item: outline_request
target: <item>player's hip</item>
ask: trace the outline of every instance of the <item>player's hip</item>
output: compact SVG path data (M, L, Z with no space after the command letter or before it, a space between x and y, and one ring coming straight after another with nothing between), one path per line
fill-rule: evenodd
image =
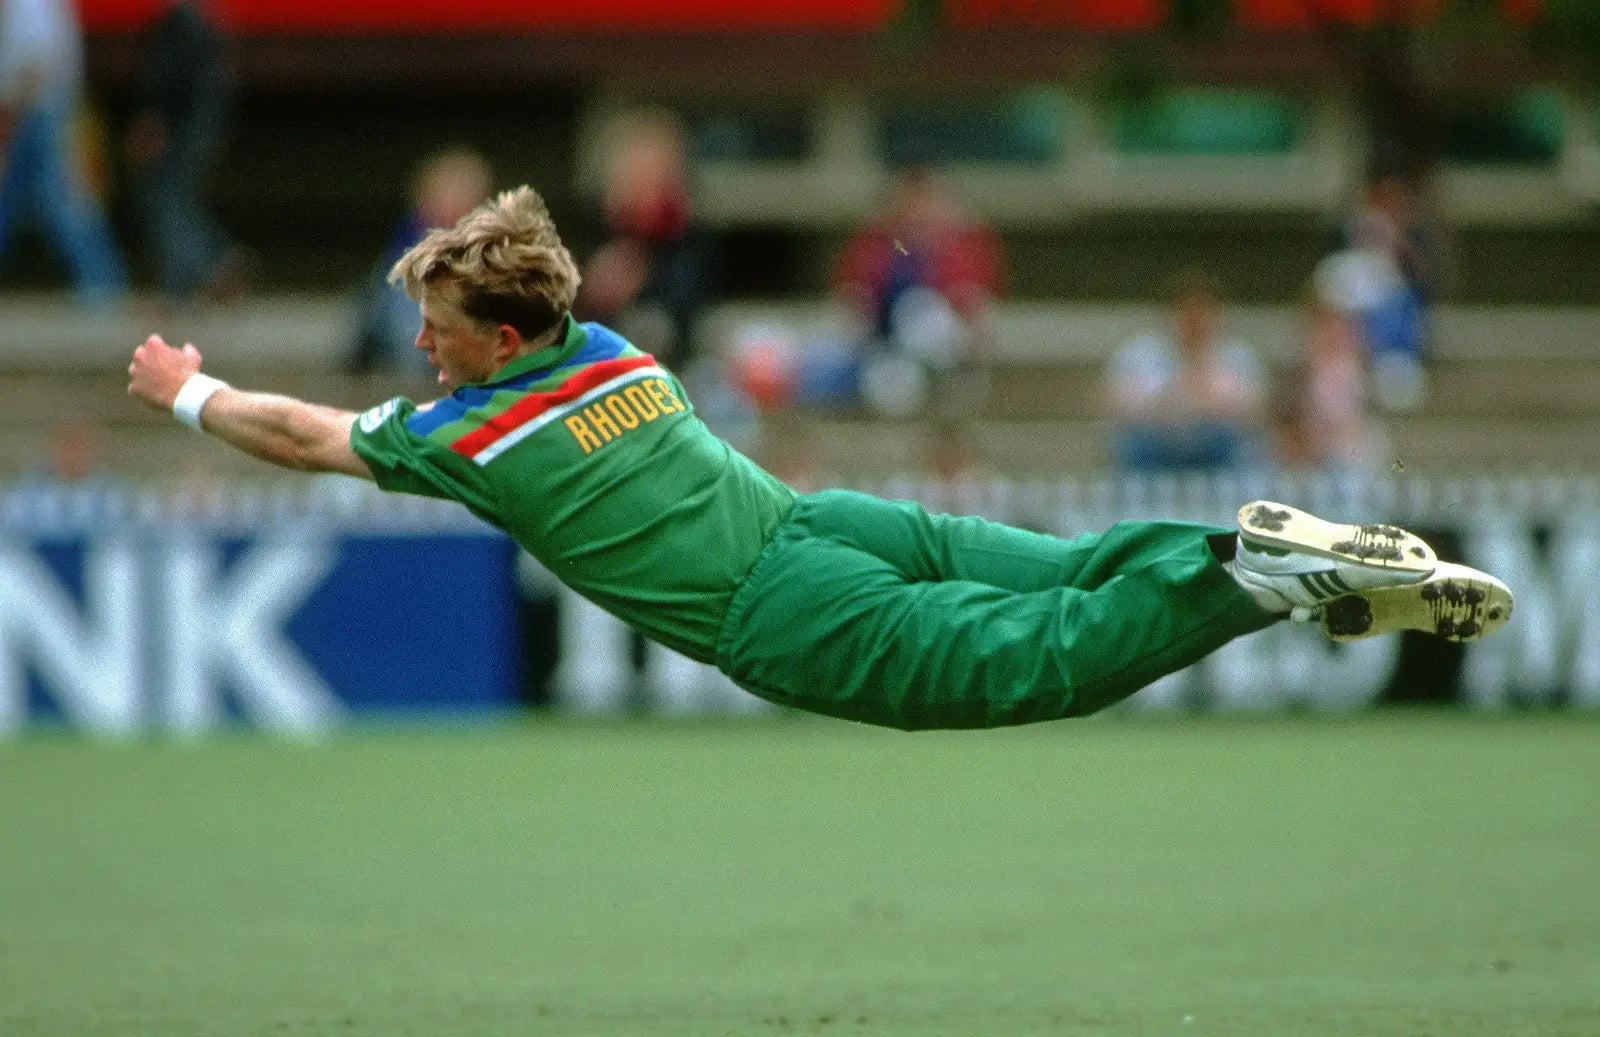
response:
M980 672L989 680L1029 688L1052 683L1044 671L1053 664L1042 652L1019 651L1014 629L1000 629L995 617L1021 604L1019 597L1001 588L965 581L920 581L895 558L885 558L851 535L858 526L870 533L873 522L904 519L913 506L841 491L802 496L733 596L717 645L717 665L742 687L771 701L858 721L898 727L972 727L1004 722L993 715L992 701L959 693ZM911 527L923 521L916 508Z

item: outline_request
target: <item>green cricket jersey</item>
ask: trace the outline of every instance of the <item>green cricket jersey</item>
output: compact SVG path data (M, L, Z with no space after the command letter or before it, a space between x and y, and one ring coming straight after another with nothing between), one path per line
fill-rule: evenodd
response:
M352 429L351 444L383 489L457 500L513 538L573 589L667 646L703 662L715 662L717 640L731 598L795 500L795 492L713 435L694 414L679 381L613 331L568 318L563 340L513 361L484 382L460 387L449 396L420 407L400 397L362 414Z

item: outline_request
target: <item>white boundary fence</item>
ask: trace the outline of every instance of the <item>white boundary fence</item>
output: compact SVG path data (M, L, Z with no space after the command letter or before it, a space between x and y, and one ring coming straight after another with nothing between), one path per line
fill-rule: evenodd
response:
M236 721L272 730L312 734L364 709L489 709L517 700L516 673L553 640L559 652L550 683L558 707L587 714L640 709L677 714L768 710L713 669L636 638L622 623L557 585L534 564L512 579L512 545L452 504L384 495L359 482L340 479L233 488L207 497L18 488L0 498L0 732L25 728L39 715L111 734L153 729L192 733ZM1600 706L1600 477L1556 474L1432 480L1400 473L1376 480L1287 477L932 483L907 479L858 488L1065 536L1103 529L1121 519L1171 518L1231 527L1238 504L1258 497L1289 502L1331 517L1399 522L1429 533L1442 555L1500 574L1518 595L1514 620L1494 637L1464 649L1418 634L1334 646L1313 628L1281 624L1240 640L1135 696L1122 708L1349 709L1397 698L1445 700L1483 708L1523 705ZM441 650L379 673L386 645L413 640L427 644L449 601L409 608L454 579L477 595L452 639L479 644L476 671ZM522 604L544 602L545 627L521 630L522 666L512 626L521 586Z

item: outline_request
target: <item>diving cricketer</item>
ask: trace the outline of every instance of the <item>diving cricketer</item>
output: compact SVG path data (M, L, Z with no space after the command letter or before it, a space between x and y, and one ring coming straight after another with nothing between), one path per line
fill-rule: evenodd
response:
M714 436L696 416L679 380L611 330L570 316L580 276L538 193L525 186L484 203L452 227L435 229L398 261L390 275L420 304L423 325L415 344L437 367L445 396L420 406L400 397L360 414L234 388L201 372L201 352L151 336L132 355L129 390L136 398L261 459L284 467L369 478L386 490L455 500L505 531L573 589L668 647L716 666L757 696L800 709L903 729L992 727L1092 714L1240 636L1284 618L1317 622L1337 640L1417 628L1454 640L1475 640L1506 622L1513 608L1510 590L1491 575L1439 560L1423 540L1393 525L1333 523L1270 501L1245 504L1236 531L1174 522L1126 522L1067 540L837 489L801 495Z

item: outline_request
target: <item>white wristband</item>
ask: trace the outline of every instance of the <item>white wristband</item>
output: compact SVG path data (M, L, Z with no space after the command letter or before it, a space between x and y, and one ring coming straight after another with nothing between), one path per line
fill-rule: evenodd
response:
M172 407L173 414L182 423L198 431L203 431L200 419L202 409L211 396L219 390L228 387L228 383L205 374L197 372L188 378L179 391Z

